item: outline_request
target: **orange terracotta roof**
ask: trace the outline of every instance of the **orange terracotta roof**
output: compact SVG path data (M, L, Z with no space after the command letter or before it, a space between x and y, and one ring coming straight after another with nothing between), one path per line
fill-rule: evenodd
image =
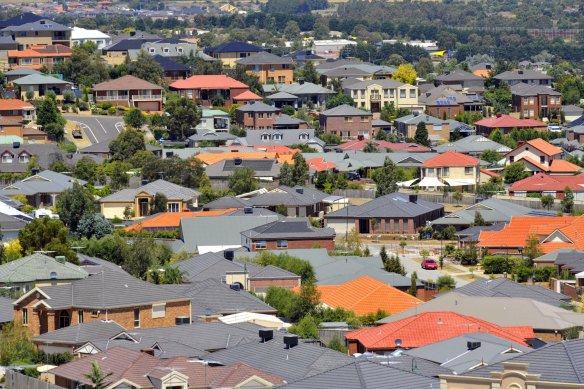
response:
M232 78L226 75L195 75L183 80L179 80L169 85L171 88L180 89L220 89L243 88L248 88L248 86L243 83Z
M475 123L475 126L481 127L492 128L530 128L541 129L546 128L547 130L547 125L544 123L536 120L530 119L520 119L507 115L496 115L496 116L485 118L480 120Z
M565 160L553 160L550 167L549 166L549 171L552 173L574 173L578 172L582 170L582 167L581 167L570 162Z
M516 149L525 147L525 144L528 144L549 156L557 155L563 153L560 149L544 140L539 138L520 143L516 148Z
M541 171L545 171L546 173L549 169L550 168L540 163L529 157L523 156L525 157L523 157L516 161L519 162L523 160L534 166L540 170Z
M69 47L62 45L58 44L56 45L38 46L34 46L28 49L22 51L14 50L8 50L8 57L15 58L35 58L58 57L68 57L72 55L72 51Z
M414 307L422 301L392 286L386 284L368 276L364 276L350 281L340 285L326 286L318 286L317 288L321 294L320 302L332 308L340 307L354 311L357 315L362 316L376 312L380 309L389 314L395 314Z
M485 69L480 69L473 71L473 74L484 78L488 78L490 75L491 70Z
M170 212L160 213L151 217L147 218L129 226L125 227L124 231L140 231L146 229L164 229L179 228L181 219L185 218L221 216L236 210L235 208L229 208L229 209L214 211L186 212Z
M18 99L0 99L0 110L15 110L30 109L34 109L35 107L31 104Z
M196 158L203 162L204 164L209 165L213 164L220 161L227 159L233 159L237 158L246 159L276 159L280 163L288 162L289 164L293 163L293 155L280 155L275 152L265 152L259 151L257 152L234 152L212 153L202 153L197 155Z
M258 100L262 100L262 98L256 94L248 90L247 90L232 96L233 99L239 101Z
M570 187L572 190L580 192L584 191L584 174L572 175L553 175L553 176L541 173L539 173L534 175L513 183L509 189L510 192L522 191L533 192L552 191L559 192L563 192L566 187Z
M401 320L375 327L370 327L350 332L345 335L348 340L356 340L369 350L382 349L396 349L395 340L402 339L401 348L413 348L420 347L465 334L478 332L487 333L527 346L526 340L535 337L532 327L503 327L471 316L463 315L449 311L429 312L417 314Z
M500 175L492 171L486 170L488 169L480 168L480 172L491 177L500 177Z
M254 148L259 150L278 153L280 155L294 155L298 153L303 151L299 149L292 149L287 146L277 145L268 145L264 146L260 145L255 145Z
M326 161L321 157L316 157L318 158L313 158L306 161L308 165L310 170L314 170L318 172L322 171L326 171L334 169L337 165L335 163Z
M456 152L457 151L448 151L435 157L429 159L425 161L422 165L424 167L449 167L472 166L477 166L481 162L477 159L468 155Z

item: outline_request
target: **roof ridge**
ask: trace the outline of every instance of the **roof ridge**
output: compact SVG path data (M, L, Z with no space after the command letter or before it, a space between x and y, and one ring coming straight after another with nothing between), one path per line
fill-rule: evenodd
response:
M580 383L584 383L584 376L577 367L573 357L572 356L570 351L567 346L567 344L572 342L570 342L562 341L561 343L572 366L575 373L578 378Z

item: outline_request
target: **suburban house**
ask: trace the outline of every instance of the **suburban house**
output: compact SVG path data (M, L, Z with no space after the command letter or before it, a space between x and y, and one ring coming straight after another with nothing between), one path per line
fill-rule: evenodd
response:
M262 102L255 102L251 102L241 106L236 109L236 122L238 126L247 130L260 130L283 129L307 129L308 125L305 121L293 118L287 115L282 114L280 109L266 104Z
M238 138L234 135L226 131L215 131L211 130L199 129L196 133L187 138L188 146L190 148L196 148L204 145L207 146L211 145L216 146L221 146L227 143L231 143ZM167 158L171 157L175 155L175 151L165 151L165 157Z
M375 135L372 126L372 120L373 114L369 112L359 109L349 105L344 104L324 111L319 114L319 120L320 128L323 132L340 136L342 140L356 139L373 139Z
M139 53L142 49L142 45L147 42L153 42L161 40L156 36L142 37L144 36L138 37L135 35L127 39L122 39L106 47L102 51L103 55L102 57L108 65L113 66L125 63L129 58L131 52Z
M163 39L155 42L149 41L143 43L140 49L153 56L159 56L173 58L184 56L186 57L197 54L198 48L196 44L191 43L177 39L172 38L168 39ZM132 52L129 57L133 57Z
M250 251L300 249L320 247L334 252L336 232L331 228L317 228L312 226L307 218L295 218L293 219L282 219L247 230L241 232L242 242L242 247L246 248Z
M540 138L523 142L519 142L518 146L513 150L506 154L505 159L505 165L515 162L522 162L525 166L527 170L535 174L541 172L553 175L573 175L581 171L581 167L562 159L562 150Z
M292 66L293 62L291 58L278 56L264 51L261 51L236 61L236 64L245 67L245 71L249 74L257 76L261 84L275 84L291 84L293 81L293 71Z
M23 139L16 135L6 136L13 139L12 143L6 144L0 144L0 170L5 173L13 173L13 177L7 174L0 181L4 185L12 184L18 179L18 175L27 172L28 164L31 158L35 156L40 167L47 168L51 166L51 164L60 159L62 155L58 145L53 143L45 144L39 139L35 139L35 143L21 144L26 138L24 129L23 131Z
M31 103L27 102L17 99L0 99L0 116L5 119L9 119L17 122L25 124L35 120L36 118L36 110L35 106ZM2 132L0 135L18 135L16 134L6 133Z
M584 125L577 125L575 126L569 127L567 130L567 139L570 141L574 141L580 144L584 143Z
M294 288L300 286L301 277L295 274L272 265L266 266L260 266L250 261L238 261L234 260L234 252L230 250L216 253L209 252L174 264L177 268L186 273L186 278L192 283L202 282L210 278L222 281L230 285L238 284L240 289L257 293L264 293L270 286L279 287Z
M0 190L0 195L11 197L17 195L26 195L29 204L36 208L49 207L54 207L56 204L56 197L66 190L72 187L75 181L82 185L86 185L86 182L61 173L54 172L49 170L39 172L33 171L33 175L8 185ZM20 154L19 158L25 158L24 154ZM30 159L31 155L25 156Z
M32 74L13 80L13 84L20 88L20 98L23 100L28 100L30 96L27 96L30 94L34 98L44 97L48 91L53 91L58 98L62 98L62 95L65 90L70 90L73 84L70 82L62 80L56 77L37 74Z
M546 86L538 85L531 85L523 83L519 83L511 86L512 98L512 111L520 114L522 118L535 119L546 117L559 117L562 109L561 97L561 93Z
M156 194L161 194L165 196L167 200L167 206L168 212L182 212L190 210L198 205L198 200L200 193L195 190L177 185L167 181L160 179L134 189L129 188L121 190L99 199L100 211L106 218L111 219L116 217L120 218L124 217L127 209L134 217L139 218L151 215L151 208Z
M71 32L71 46L81 45L87 42L92 42L96 44L98 50L101 50L108 46L112 44L112 38L108 35L98 30L92 29L86 29L74 26Z
M254 172L254 178L258 179L265 182L271 182L277 180L280 175L281 166L276 159L226 159L217 162L206 167L206 173L209 178L215 180L228 180L235 170L242 168L251 168Z
M243 104L247 102L261 100L261 97L250 91L248 86L226 75L195 75L183 80L178 80L169 85L171 89L177 91L180 96L190 99L204 106L212 106L215 100L217 104L229 107L233 104Z
M264 51L264 49L260 47L243 42L233 41L235 42L230 42L217 46L205 48L204 52L214 58L222 61L225 68L235 68L239 60L260 52Z
M27 49L33 46L42 45L58 45L71 46L71 36L72 28L68 27L56 22L46 19L41 19L36 21L18 25L11 25L0 30L1 36L12 36L17 43L23 47L23 49Z
M14 318L25 326L29 327L31 334L35 336L74 324L87 323L100 320L112 320L125 328L148 328L169 326L185 322L189 323L191 312L191 303L189 298L156 285L139 280L130 275L121 272L105 271L65 285L43 286L33 288L14 302Z
M335 285L320 285L316 287L320 294L320 301L322 306L334 309L339 307L352 311L358 316L365 316L371 314L375 314L380 310L392 315L413 308L422 303L422 301L415 297L392 286L368 276L364 276L341 284Z
M547 124L533 119L520 119L507 115L505 115L498 113L494 116L482 119L475 123L477 134L483 135L487 137L490 135L493 130L498 129L503 134L507 134L516 128L519 129L530 129L532 128L539 131L547 131Z
M473 95L468 95L454 89L449 86L438 86L422 93L419 100L421 105L425 107L425 112L436 117L446 119L454 117L465 112L482 112L483 104L480 98L474 98Z
M0 21L0 28L5 28L11 26L19 26L28 23L32 23L44 19L43 17L31 12L24 12L13 17Z
M462 154L455 151L448 151L425 161L422 165L421 174L421 181L416 184L417 186L435 188L446 185L453 187L461 187L462 190L473 191L480 182L481 177L480 166L480 160L465 154Z
M152 58L162 67L164 74L164 78L169 84L175 81L185 79L189 76L191 69L186 65L175 62L167 57L159 55L156 55Z
M512 342L527 346L527 341L536 337L533 330L530 326L510 327L502 326L470 316L448 311L439 312L423 312L416 314L374 327L367 327L345 334L350 354L369 352L380 354L398 349L410 349L424 346L460 335L481 332L495 335ZM402 340L396 345L396 339Z
M555 198L560 200L564 198L564 192L566 187L571 188L575 199L580 201L584 200L584 174L572 175L551 175L540 172L524 179L515 182L509 187L508 191L510 196L521 197L526 197L530 193L535 193L545 195L550 195Z
M86 157L97 158L104 160L110 158L111 152L109 146L114 138L110 138L103 141L99 142L78 150L78 154ZM162 147L156 146L146 143L145 146L145 150L149 151L158 157L162 157Z
M321 76L321 83L324 85L328 84L332 79L345 80L343 79L353 78L361 80L391 79L393 74L397 70L394 68L389 66L377 65L367 62L363 62L357 59L335 59L320 63L316 66L316 70ZM353 41L348 41L352 44L356 43Z
M262 208L267 208L273 212L278 208L286 207L288 217L320 217L331 210L338 209L347 200L337 196L333 196L315 189L304 187L290 187L282 185L274 189L247 198L247 201L250 206Z
M9 68L25 68L40 69L44 67L50 70L52 70L55 64L62 62L71 56L72 50L70 47L60 44L54 45L42 45L32 46L28 49L20 51L18 50L11 50L7 52Z
M35 253L28 256L0 265L0 287L17 292L21 292L25 293L36 287L66 284L76 280L82 279L88 276L87 272L78 266L66 261L65 257L58 257L54 258L40 253Z
M131 350L121 347L111 349L76 360L57 367L48 372L58 387L68 388L92 385L84 372L91 371L93 363L98 363L101 369L112 374L106 379L107 388L133 387L147 389L184 389L213 387L230 388L238 388L251 387L261 389L269 389L284 382L281 377L244 364L216 365L200 363L195 363L187 356L183 356L165 359L161 359L154 356L146 350Z
M458 141L444 143L435 147L435 150L439 153L444 153L448 151L455 151L459 153L471 155L478 158L485 150L493 150L501 154L501 158L502 160L504 155L512 150L508 147L492 140L482 135L470 135L457 140Z
M513 86L520 83L524 83L530 85L538 85L545 86L551 88L552 84L553 77L543 73L535 71L523 69L518 70L506 71L499 74L493 77L495 81L499 83L506 82L509 86Z
M326 226L333 228L339 234L345 234L352 229L361 234L416 234L418 229L425 226L431 221L444 215L444 206L440 204L419 199L416 195L411 195L400 193L392 193L375 199L358 206L352 205L324 215Z
M42 74L38 71L33 69L27 68L17 68L15 69L9 70L3 73L5 82L8 86L12 86L13 85L13 81L17 79L25 76L35 74L40 75Z
M420 123L424 123L428 132L428 138L433 144L442 141L449 141L451 129L448 121L439 119L429 115L413 113L396 119L394 121L395 130L402 138L414 138L417 127Z
M332 90L317 84L307 82L301 79L298 83L286 84L263 84L264 96L271 101L276 107L281 108L282 106L289 105L297 109L305 107L313 107L318 109L324 107L328 99L337 93Z
M202 130L213 132L229 132L230 118L230 114L221 110L207 109L201 109L201 119L199 123L195 128L197 131Z
M434 84L437 86L444 85L456 87L460 87L470 89L484 89L484 78L480 76L461 70L457 69L438 75L434 79Z
M150 232L179 230L181 219L195 217L211 217L224 215L235 211L235 207L230 209L217 211L179 212L163 212L152 215L136 221L123 229L126 231L145 231Z
M346 94L352 97L357 107L375 113L379 113L384 106L393 104L396 109L403 108L417 110L421 110L418 101L418 88L414 85L407 84L397 81L388 79L362 80L351 78L343 81L343 87Z
M287 128L285 129L277 129L258 131L247 131L245 138L237 138L231 142L231 146L238 145L252 146L258 149L271 149L274 147L283 147L301 144L305 144L317 150L322 151L326 143L315 136L315 130L311 128L303 129L293 129ZM290 120L290 125L302 125L306 123L290 116L283 114L275 121L274 125L277 126L281 123Z
M127 75L116 79L100 83L93 86L96 103L108 102L115 106L135 107L148 112L161 112L163 109L163 88L158 85L154 84L131 75Z

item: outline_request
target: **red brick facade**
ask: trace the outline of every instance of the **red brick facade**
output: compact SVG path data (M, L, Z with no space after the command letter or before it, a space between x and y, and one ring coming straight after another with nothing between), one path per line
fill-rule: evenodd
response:
M522 96L513 94L512 97L512 108L514 112L518 113L527 119L537 119L541 117L547 117L551 115L552 111L557 111L558 115L562 108L561 103L561 97L554 94L538 94L531 96ZM552 92L551 88L549 92Z
M304 249L319 248L324 248L328 251L334 251L335 246L334 237L332 235L329 239L325 239L321 238L317 239L289 240L281 239L283 240L275 240L271 241L261 240L260 242L266 242L266 247L260 249L256 248L256 245L259 240L252 240L251 247L250 246L251 251L272 250ZM286 241L287 243L286 247L278 247L278 241Z
M426 113L430 115L441 119L446 118L452 118L460 114L464 113L465 109L464 108L464 104L459 104L457 105L448 105L450 106L438 105L434 106L430 105L426 105Z
M288 288L293 289L291 288L299 287L301 283L300 281L300 277L299 277L295 279L250 279L249 284L250 290L255 292L257 288L258 289L265 289L271 287L281 287Z
M362 116L349 116L345 117L341 116L332 116L320 115L320 127L325 133L329 133L341 136L344 139L351 139L358 138L360 134L365 138L374 139L374 131L372 127L372 117L365 112Z
M274 111L266 112L247 112L238 110L236 113L236 121L237 125L243 128L248 129L272 129L274 126L274 121L277 117L281 116L281 112L272 112Z

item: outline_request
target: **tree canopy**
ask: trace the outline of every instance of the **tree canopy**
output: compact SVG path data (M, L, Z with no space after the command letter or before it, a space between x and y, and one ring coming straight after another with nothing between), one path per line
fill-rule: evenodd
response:
M113 161L124 161L129 159L138 152L145 149L144 138L142 133L133 129L129 128L123 131L110 143L109 148L111 154L110 159Z

